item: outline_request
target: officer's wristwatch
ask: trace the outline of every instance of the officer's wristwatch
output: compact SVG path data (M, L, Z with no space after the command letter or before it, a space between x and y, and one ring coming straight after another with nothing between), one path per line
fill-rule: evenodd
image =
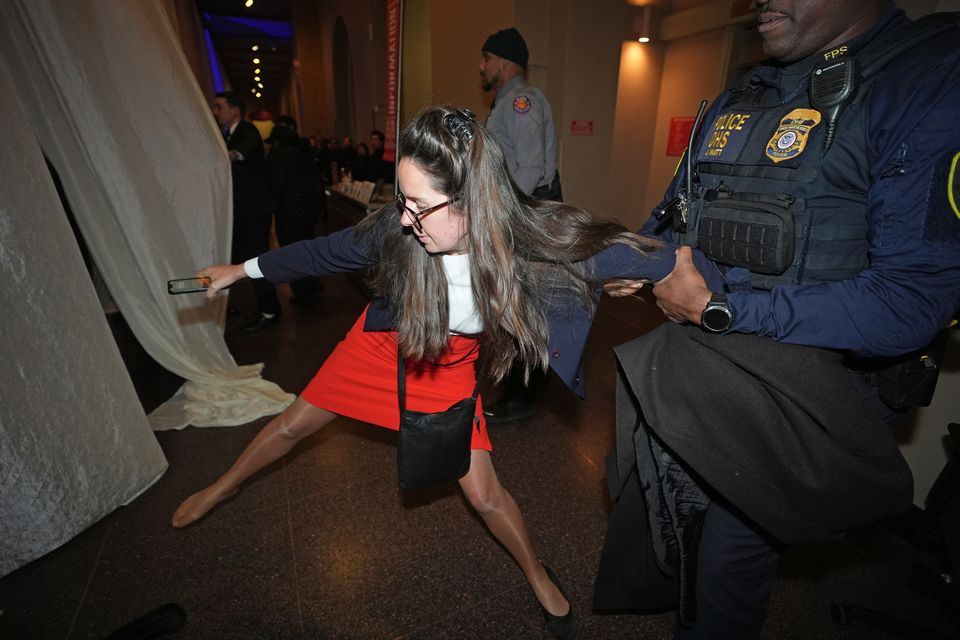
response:
M724 294L714 293L702 312L700 324L704 330L714 333L721 333L729 329L733 320L733 316L727 304L727 296Z

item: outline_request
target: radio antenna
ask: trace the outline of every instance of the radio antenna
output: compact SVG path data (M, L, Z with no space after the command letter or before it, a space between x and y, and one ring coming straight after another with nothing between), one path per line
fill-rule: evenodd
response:
M692 152L696 135L700 125L708 103L706 100L702 100L696 117L692 126L688 141L686 153L686 193L689 197L693 192L692 174L693 170Z

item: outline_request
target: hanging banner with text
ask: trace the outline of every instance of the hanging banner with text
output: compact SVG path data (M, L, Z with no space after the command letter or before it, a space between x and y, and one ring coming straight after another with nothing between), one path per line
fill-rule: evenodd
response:
M383 160L389 162L395 161L396 155L396 145L398 110L400 71L401 4L401 0L387 0L386 59L387 83L385 133Z

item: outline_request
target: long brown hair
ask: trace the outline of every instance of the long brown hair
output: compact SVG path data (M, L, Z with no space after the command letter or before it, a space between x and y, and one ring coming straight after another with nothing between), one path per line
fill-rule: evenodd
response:
M596 304L600 290L577 263L615 243L626 244L640 251L657 245L654 241L637 236L615 221L598 219L585 210L555 202L537 200L521 192L510 177L499 145L468 111L438 105L424 110L402 130L398 143L399 157L415 164L429 176L432 188L456 201L450 215L467 215L472 294L483 328L480 336L481 360L486 372L496 381L506 375L517 356L524 362L525 372L548 366L548 307L579 305L589 308ZM435 359L444 351L449 340L447 282L440 255L427 253L409 230L400 224L401 209L393 203L362 221L357 230L358 236L373 233L382 237L382 260L372 270L369 283L376 294L386 297L396 319L400 352L410 359Z

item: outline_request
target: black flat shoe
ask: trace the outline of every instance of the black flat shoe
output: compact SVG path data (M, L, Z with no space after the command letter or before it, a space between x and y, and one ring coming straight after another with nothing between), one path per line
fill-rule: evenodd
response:
M542 565L553 583L555 584L561 593L568 601L570 609L564 616L557 616L549 613L541 603L540 606L549 630L552 636L558 640L573 640L576 636L576 627L572 605L569 598L556 576L550 568L545 565Z
M495 424L502 424L525 419L532 417L537 414L537 408L534 402L530 401L512 399L501 400L494 404L484 408L484 415L488 423Z
M256 313L244 324L239 329L244 333L253 333L269 327L279 321L280 314L278 313L268 317L260 313Z

